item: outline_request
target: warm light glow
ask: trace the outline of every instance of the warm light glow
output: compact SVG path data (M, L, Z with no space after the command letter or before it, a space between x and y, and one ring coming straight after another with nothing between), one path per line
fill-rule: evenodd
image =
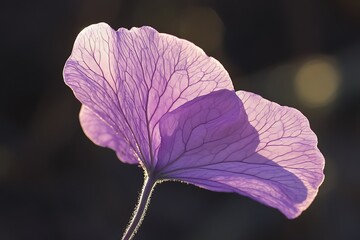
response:
M300 68L297 73L295 77L295 90L299 98L303 104L309 107L321 107L326 105L332 102L335 98L338 92L341 80L341 76L337 65L335 60L331 58L327 57L318 57L310 60L304 63Z
M208 53L213 52L221 48L223 37L223 24L220 18L214 10L210 8L202 8L196 7L188 10L184 16L180 21L180 27L181 37L192 41L196 44L200 46Z

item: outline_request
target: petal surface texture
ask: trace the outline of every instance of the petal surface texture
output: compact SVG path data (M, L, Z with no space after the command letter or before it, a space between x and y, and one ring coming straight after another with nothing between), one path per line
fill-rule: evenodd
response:
M96 144L103 147L107 147L112 149L116 151L117 156L125 162L131 164L138 164L139 160L137 159L133 149L129 148L128 144L124 140L124 138L120 137L115 131L90 109L83 105L82 105L79 116L80 123L86 136L90 139Z
M241 91L237 92L222 90L195 99L167 114L160 120L160 129L162 141L159 153L159 160L156 169L164 179L177 180L188 182L209 190L227 192L235 192L252 198L260 202L278 209L289 218L295 218L310 205L317 193L319 185L323 182L324 159L317 147L317 138L310 128L307 119L298 111L292 108L282 106L264 99L258 95Z
M157 154L161 140L159 130L159 121L164 114L193 99L219 89L233 89L232 83L228 74L221 64L216 60L206 55L200 48L189 42L167 34L159 33L150 27L133 28L129 30L122 28L116 31L103 22L88 27L81 31L74 44L73 51L64 68L64 77L66 84L70 86L76 96L87 109L81 114L85 115L82 126L88 137L97 144L111 148L116 151L122 162L132 163L137 159L149 170L155 166L157 159ZM106 131L108 137L112 137L110 142L105 143L98 137ZM126 151L130 149L130 154L121 154L116 142ZM98 128L89 123L97 123ZM88 118L92 119L87 125Z

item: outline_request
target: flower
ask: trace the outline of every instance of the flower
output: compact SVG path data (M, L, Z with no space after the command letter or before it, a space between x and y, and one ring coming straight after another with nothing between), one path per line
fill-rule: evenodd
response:
M190 42L168 34L160 33L150 27L114 30L105 23L99 23L88 27L81 31L75 42L72 53L64 66L64 79L82 105L80 113L80 122L85 133L95 144L113 149L122 162L132 164L140 164L153 183L163 180L179 180L210 190L224 192L234 192L247 196L267 205L278 209L289 218L295 218L308 207L315 197L323 179L324 158L317 147L317 137L310 128L308 120L298 110L276 104L255 94L243 91L235 92L229 75L218 61L206 55L201 49Z

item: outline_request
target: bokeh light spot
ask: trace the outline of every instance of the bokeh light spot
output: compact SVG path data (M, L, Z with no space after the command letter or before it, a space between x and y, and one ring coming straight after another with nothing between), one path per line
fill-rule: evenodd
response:
M341 79L341 75L339 70L335 59L328 57L316 57L306 62L301 66L296 75L294 80L295 90L297 95L300 100L305 106L314 108L319 107L325 106L334 101L338 93L339 88Z
M214 52L219 50L222 46L223 36L223 24L220 18L214 10L210 8L205 8L195 7L193 8L189 8L181 20L180 25L180 33L181 37L189 40L193 42L198 45L208 53Z
M177 35L179 32L179 20L182 14L185 10L186 6L180 2L175 1L157 0L145 1L147 0L139 0L141 1L136 1L134 11L132 14L133 24L138 27L143 26L152 26L160 32L164 32Z

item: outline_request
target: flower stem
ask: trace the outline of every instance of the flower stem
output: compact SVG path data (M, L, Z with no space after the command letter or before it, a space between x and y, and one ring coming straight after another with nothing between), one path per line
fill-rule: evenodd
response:
M141 224L145 215L148 206L150 201L151 195L155 185L156 185L156 179L150 176L150 177L146 175L144 181L144 183L142 189L141 194L139 197L138 202L133 214L130 222L123 235L122 240L131 240L134 236Z

